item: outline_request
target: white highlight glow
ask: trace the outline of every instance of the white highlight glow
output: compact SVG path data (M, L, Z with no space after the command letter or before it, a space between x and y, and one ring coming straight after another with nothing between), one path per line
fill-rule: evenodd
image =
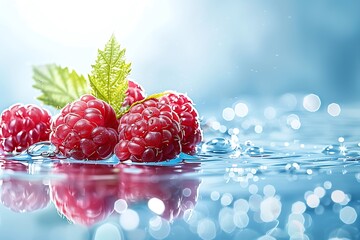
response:
M269 197L262 201L260 205L260 217L262 221L266 222L270 222L275 220L279 217L281 210L281 203L277 198L273 197Z
M148 202L148 208L155 213L159 215L160 215L164 212L165 208L165 206L162 200L161 200L157 198L151 198Z
M221 203L223 206L227 206L231 204L233 200L233 198L232 194L228 193L225 193L221 198Z
M222 115L223 119L227 121L232 121L234 119L235 115L235 113L233 109L228 107L224 109Z
M332 185L333 184L329 181L325 181L324 184L324 188L327 189L331 189Z
M95 234L94 240L121 240L121 236L118 228L114 225L109 223L105 223L97 228Z
M344 192L340 190L336 190L332 192L331 197L332 201L336 203L342 203L345 199L346 197Z
M286 120L288 125L292 126L292 123L294 126L297 124L292 122L294 122L295 121L300 123L300 119L298 115L294 114L289 114L291 115L288 115Z
M274 186L272 185L266 185L265 187L264 185L263 192L266 197L273 197L275 195L276 191Z
M266 109L265 107L264 114L265 118L269 119L270 120L276 118L277 113L275 108L273 107L267 107Z
M306 199L306 201L307 205L311 208L315 208L319 206L320 202L320 200L318 196L314 194L309 194Z
M129 209L128 209L121 215L120 216L120 224L124 230L129 231L136 229L138 226L140 221L138 213L133 210Z
M249 209L249 205L248 201L247 201L244 199L239 199L234 202L234 210L237 212L242 212L247 213Z
M119 213L121 214L122 213L126 211L128 207L128 206L127 202L123 199L118 199L114 204L114 210Z
M247 105L244 103L240 102L236 104L235 107L235 114L240 117L244 117L248 115L248 110L249 112Z
M201 239L206 240L210 240L215 238L216 236L216 228L215 224L212 220L205 218L200 221L197 227L197 233Z
M335 103L332 103L328 105L327 110L327 111L331 116L336 117L340 115L341 111L341 106L340 108L339 104Z
M183 196L188 197L190 196L192 192L190 188L185 188L185 190L184 188L182 192Z
M224 232L229 233L233 232L234 231L236 227L234 221L234 210L230 208L227 207L220 210L218 220L219 218L219 223L220 227Z
M257 185L253 184L252 183L249 187L248 191L250 192L248 193L255 194L258 192L258 188Z
M318 111L321 105L321 101L319 97L320 96L318 96L314 94L310 94L306 96L305 96L303 100L303 106L306 110L310 112L314 112Z
M301 127L301 123L300 120L296 119L292 121L291 122L290 124L291 128L292 128L296 130L297 130Z
M344 222L346 224L352 224L356 221L357 217L357 214L354 208L349 206L346 206L340 210L339 216L342 222Z
M292 206L292 212L295 214L302 214L304 213L306 209L306 205L302 202L300 201L295 202Z
M259 134L263 132L263 127L261 125L257 125L254 127L254 131Z
M210 197L213 201L215 201L219 200L220 196L220 193L216 191L212 191Z
M104 35L107 38L114 33L117 37L124 38L133 30L145 9L147 2L146 0L135 0L131 1L119 0L88 1L84 0L79 0L75 1L69 0L56 1L38 0L26 1L28 0L16 0L17 7L20 15L28 26L35 32L61 44L72 46L97 46L108 39L103 39Z
M169 222L163 219L158 216L157 216L149 220L149 232L152 237L156 239L165 239L170 233L170 226Z
M325 189L321 187L316 187L314 190L314 194L315 194L320 198L324 197L326 192L325 193Z
M236 226L237 227L243 229L241 228L246 228L248 226L249 222L249 218L247 214L248 213L243 212L239 211L241 212L235 212L234 217L234 223Z

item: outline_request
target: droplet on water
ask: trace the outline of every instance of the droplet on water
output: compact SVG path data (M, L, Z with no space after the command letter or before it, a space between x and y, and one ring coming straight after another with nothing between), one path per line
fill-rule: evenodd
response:
M249 155L250 156L262 156L264 152L264 149L260 147L259 147L254 146L250 147L245 150L245 154Z
M345 146L341 144L341 145L336 144L334 145L330 145L324 148L324 150L322 152L323 154L328 155L345 155L347 154L347 150L346 146Z
M285 170L289 172L294 172L300 170L300 165L296 162L292 162L294 163L287 163L285 166Z
M224 138L215 138L207 142L202 146L202 150L205 152L220 153L228 153L233 151L236 150L237 146L235 143L228 139Z
M26 151L27 154L31 156L39 156L48 157L52 157L56 156L57 152L57 150L55 146L49 142L45 142L47 141L43 142L36 143L30 146Z
M245 143L245 146L249 147L254 145L250 140L246 140L248 141L245 141L244 145Z

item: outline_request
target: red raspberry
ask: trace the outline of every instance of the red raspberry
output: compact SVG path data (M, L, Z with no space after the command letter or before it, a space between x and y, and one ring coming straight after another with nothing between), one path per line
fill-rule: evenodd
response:
M0 196L2 204L13 211L18 212L30 212L41 209L47 206L50 200L49 193L49 187L44 184L42 180L28 180L24 179L24 173L28 170L27 166L21 163L14 161L6 160L1 167L1 168L15 172L15 174L11 174L10 176L3 179L1 195ZM21 171L22 175L17 176L16 173Z
M113 171L113 167L109 165L95 164L59 164L55 165L53 174L66 174L66 179L59 181L52 181L50 186L51 192L51 198L57 210L72 222L88 226L92 225L107 218L114 211L114 204L117 199L119 182L118 184L117 173Z
M26 105L16 104L2 112L0 120L0 144L5 152L20 152L26 149L31 145L38 142L43 141L49 140L50 126L50 122L51 118L50 113L46 110L34 105Z
M105 159L109 157L113 154L114 147L117 142L117 131L116 131L118 123L116 119L116 115L112 107L104 101L98 99L91 95L84 95L78 100L65 106L54 120L52 123L51 128L50 140L64 156L76 159L83 159L94 160Z
M144 99L145 98L145 94L143 88L137 83L131 80L128 80L128 90L127 90L125 99L123 103L123 107L127 107L138 101L140 101Z
M128 113L124 114L121 118L118 130L119 132L119 142L115 147L115 155L122 161L130 159L135 162L157 162L175 158L181 152L181 147L182 133L180 129L179 117L173 110L172 112L170 105L161 103L156 99L151 99L143 102L132 107Z
M202 132L200 128L199 117L198 119L198 114L195 108L194 108L192 100L187 96L183 94L179 93L170 93L164 96L159 100L163 103L171 104L172 109L179 115L181 124L181 128L184 134L182 142L181 141L182 147L182 152L189 154L196 154L196 147L202 140Z

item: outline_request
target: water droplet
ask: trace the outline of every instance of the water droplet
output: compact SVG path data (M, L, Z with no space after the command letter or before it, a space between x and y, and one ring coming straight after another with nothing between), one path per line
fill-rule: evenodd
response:
M341 144L342 145L335 144L334 145L330 145L324 148L324 150L322 152L323 154L328 155L345 155L347 154L347 150L346 146Z
M294 172L300 170L300 165L296 162L292 162L294 163L287 163L285 166L285 170L289 172Z
M207 142L202 146L202 150L205 152L218 153L228 153L236 150L237 146L237 145L230 140L225 138L215 138Z
M46 142L42 142L36 143L30 146L26 151L27 154L31 156L39 156L48 157L52 157L56 156L57 152L57 150L55 146L49 142L45 141Z
M250 156L262 156L264 153L264 149L260 147L254 146L247 148L244 153Z

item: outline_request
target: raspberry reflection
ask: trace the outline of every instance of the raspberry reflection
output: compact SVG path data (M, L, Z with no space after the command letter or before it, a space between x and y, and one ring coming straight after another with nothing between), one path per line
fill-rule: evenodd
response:
M57 210L73 223L89 226L106 219L113 211L115 201L117 200L118 190L118 183L117 176L114 172L113 166L96 164L57 164L54 169L55 173L66 174L66 179L61 181L52 181L51 186L51 198Z
M32 180L26 179L19 177L18 173L26 173L29 167L19 162L13 161L3 161L5 162L0 162L1 168L6 171L12 171L13 173L8 177L4 178L1 188L1 203L6 207L10 209L15 212L33 212L33 211L45 208L48 204L50 199L49 196L49 187L43 184L43 182L38 180Z
M129 206L139 203L147 203L149 210L162 217L170 221L183 216L185 211L194 208L197 202L198 192L198 188L201 181L196 178L187 177L185 174L191 173L195 173L198 166L198 164L186 164L175 166L159 166L131 165L119 164L118 166L120 179L119 198L125 200Z
M62 214L70 221L77 224L89 226L106 219L112 214L115 208L116 212L122 214L130 207L135 204L147 204L148 210L170 221L183 216L184 212L189 209L193 209L197 201L198 191L200 180L187 177L187 174L195 172L198 164L187 164L170 167L156 166L130 165L120 164L116 166L99 164L68 163L66 164L57 164L54 168L54 174L63 174L67 177L65 179L51 182L51 198L57 210Z

